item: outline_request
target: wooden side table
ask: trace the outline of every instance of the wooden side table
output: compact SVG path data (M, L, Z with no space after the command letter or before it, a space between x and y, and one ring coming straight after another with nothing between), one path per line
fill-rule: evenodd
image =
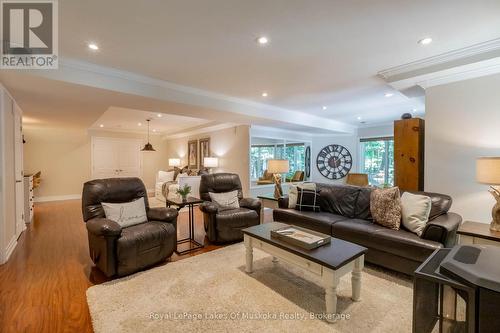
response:
M480 223L476 222L466 221L459 228L457 232L459 236L459 244L474 244L491 245L500 246L500 232L496 231L489 230L490 224L488 223Z

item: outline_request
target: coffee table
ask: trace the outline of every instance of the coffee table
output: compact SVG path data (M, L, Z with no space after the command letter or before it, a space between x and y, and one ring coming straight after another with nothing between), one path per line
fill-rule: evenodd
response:
M361 282L361 274L364 264L364 255L368 249L356 244L335 238L331 238L331 243L312 250L307 250L290 244L284 241L271 237L270 231L279 229L288 226L287 224L272 222L250 227L242 230L244 234L244 242L246 249L246 272L250 274L253 270L253 249L256 248L272 255L275 262L279 258L293 265L300 267L321 277L326 294L325 293L326 310L325 319L331 322L335 321L336 317L337 297L336 290L341 277L348 273L352 273L351 281L352 287L352 299L355 301L360 301Z

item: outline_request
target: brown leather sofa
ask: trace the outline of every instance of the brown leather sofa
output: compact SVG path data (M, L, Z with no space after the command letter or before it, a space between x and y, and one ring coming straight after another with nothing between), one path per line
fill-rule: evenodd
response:
M319 194L320 212L299 211L294 209L288 209L288 197L280 198L279 203L280 208L273 211L274 220L307 228L314 230L367 247L368 251L365 257L366 261L401 272L412 275L415 270L435 249L453 246L456 242L456 232L462 220L458 214L448 212L452 202L451 197L443 194L420 192L425 195L430 196L432 200L432 207L430 217L421 237L407 230L402 226L400 230L393 230L373 223L370 211L370 196L372 188L344 185L316 184Z
M142 181L137 178L115 178L107 179L93 180L85 183L83 188L82 203L83 218L86 223L88 234L90 255L94 263L107 277L128 275L165 260L172 255L176 247L177 240L176 225L178 213L176 209L166 208L150 208L146 190ZM148 222L123 228L116 222L106 219L101 202L116 203L122 203L132 201L142 197L145 201Z
M241 230L248 227L260 224L261 203L258 199L248 198L243 198L242 188L240 179L237 174L227 173L216 173L214 174L202 175L200 183L200 198L205 201L200 205L200 209L203 213L205 230L210 241L215 243L240 241L243 240L243 234ZM220 193L233 191L237 190L240 208L230 208L220 206L212 202L209 193Z

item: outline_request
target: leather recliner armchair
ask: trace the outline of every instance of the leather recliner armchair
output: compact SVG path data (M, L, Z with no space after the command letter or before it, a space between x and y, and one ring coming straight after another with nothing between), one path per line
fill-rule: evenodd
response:
M217 173L215 174L202 175L200 186L200 198L205 201L200 205L200 209L203 213L205 230L210 241L215 243L240 241L243 240L243 234L241 230L248 227L260 224L261 204L258 199L248 198L243 198L242 188L239 176L237 174L225 173ZM233 191L237 190L240 208L231 208L220 206L211 201L209 193L220 193Z
M83 188L82 203L83 218L86 223L88 235L90 255L94 263L107 277L128 275L165 260L172 255L177 243L176 226L178 213L176 209L166 208L150 208L146 189L142 181L138 178L114 178L94 180L85 183ZM143 223L123 228L116 222L105 218L105 213L101 203L123 203L135 200L144 197L148 221Z

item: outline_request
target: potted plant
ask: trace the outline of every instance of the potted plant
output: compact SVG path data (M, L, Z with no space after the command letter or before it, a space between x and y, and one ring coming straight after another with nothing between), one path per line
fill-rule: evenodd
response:
M187 200L187 196L191 193L191 186L190 186L186 184L184 186L178 189L177 190L177 194L179 194L182 198L183 201L185 201Z

